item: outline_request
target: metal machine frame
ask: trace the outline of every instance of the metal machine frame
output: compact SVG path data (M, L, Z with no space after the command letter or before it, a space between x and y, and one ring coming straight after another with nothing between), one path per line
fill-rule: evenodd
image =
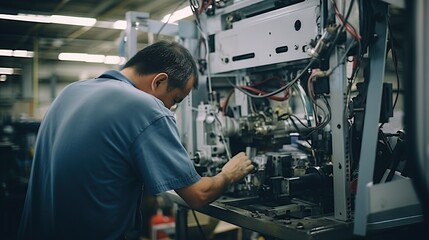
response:
M371 44L369 49L371 62L371 69L376 69L379 71L371 71L370 81L369 81L364 128L363 131L363 140L359 164L360 171L358 181L358 188L356 200L356 208L354 222L354 234L365 236L369 230L375 230L415 223L423 221L422 209L411 179L405 178L385 183L374 185L372 182L375 163L377 134L380 108L381 108L382 84L384 77L385 60L387 40L387 4L382 2L377 2L377 7L380 11L381 15L380 20L376 23L375 32L378 36L378 40ZM397 191L401 188L401 194Z
M388 31L387 25L388 5L385 1L375 1L374 8L378 15L373 34L377 35L376 39L368 44L370 71L363 124L362 144L360 154L357 190L354 200L350 189L352 177L349 126L349 120L345 112L348 108L345 56L349 48L346 41L333 47L328 60L330 66L337 66L325 76L329 78L329 104L331 108L331 118L329 123L332 146L331 158L332 166L333 211L329 214L324 213L317 216L317 209L310 203L295 198L287 204L271 208L260 208L260 211L245 207L251 205L258 205L258 197L248 196L236 198L225 196L198 211L219 219L280 239L350 239L355 236L366 236L374 230L379 230L417 223L423 221L422 209L411 178L401 177L389 182L373 183L373 175L376 158L379 117L382 99L385 61ZM208 89L208 95L203 94L204 91L193 91L176 112L179 128L187 131L180 131L182 140L192 159L198 159L196 166L212 168L211 164L219 165L227 161L231 154L223 144L228 144L228 133L241 131L241 128L216 115L216 110L213 104L214 88L224 86L220 83L213 87L213 78L235 79L237 84L247 84L249 80L246 74L246 69L262 68L276 66L302 65L313 57L307 55L313 37L318 34L323 35L323 28L308 23L320 21L321 26L325 26L325 21L319 12L333 11L331 4L325 5L326 1L309 0L299 1L289 6L267 11L237 22L227 22L223 17L245 8L249 16L258 10L251 6L267 6L274 1L250 0L243 0L218 10L210 16L201 15L202 26L193 27L183 21L179 26L185 32L191 33L182 38L183 43L193 52L201 51L196 27L205 40L206 55L200 65L207 65L205 71L200 77L200 89ZM178 204L176 223L176 239L188 239L186 230L188 207L180 197L172 192L164 194ZM236 89L234 102L241 103L240 109L232 109L234 115L240 113L248 121L252 115L247 109L251 107L246 95ZM293 218L282 218L277 215L303 208L316 212L309 217ZM215 138L210 144L206 142L208 132L202 129L212 129L207 131L220 132L219 138ZM354 1L337 1L337 6L341 10ZM302 31L298 31L296 17L304 15L302 22ZM267 131L276 131L272 126L261 126ZM308 116L311 110L306 112L308 122L314 121ZM286 122L281 125L287 132L288 126ZM399 196L395 189L403 189ZM255 38L258 42L266 44L255 45ZM253 155L250 147L247 155ZM221 129L228 125L227 132ZM202 101L210 104L200 105ZM283 187L290 182L281 183ZM285 23L289 23L287 27L282 27ZM291 38L291 33L298 33Z

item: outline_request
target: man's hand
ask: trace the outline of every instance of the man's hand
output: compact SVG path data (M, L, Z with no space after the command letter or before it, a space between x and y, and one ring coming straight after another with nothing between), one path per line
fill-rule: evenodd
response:
M185 201L191 208L195 208L197 209L219 198L228 186L242 179L254 169L254 167L251 162L248 158L245 153L241 152L235 156L225 164L220 173L215 176L211 177L203 177L197 182L187 187L175 190Z
M254 167L248 157L244 152L240 152L232 158L223 166L222 171L220 174L223 174L226 178L230 184L234 183L242 179L254 169Z

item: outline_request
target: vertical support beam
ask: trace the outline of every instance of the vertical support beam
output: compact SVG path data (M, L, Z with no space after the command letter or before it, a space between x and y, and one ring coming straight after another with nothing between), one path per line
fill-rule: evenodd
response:
M137 53L137 39L140 26L142 24L148 19L149 19L149 13L142 12L138 12L128 11L130 12L126 12L126 20L127 24L125 32L126 44L126 57L128 61L133 55Z
M330 91L331 119L332 149L333 176L334 182L334 209L335 218L339 220L346 221L351 220L351 208L350 185L350 167L349 144L349 136L347 120L344 112L346 97L346 72L345 65L340 62L345 53L344 46L337 46L330 58L330 66L334 67L341 64L332 74L330 78Z
M53 74L50 79L50 91L51 99L55 99L56 95L57 80L57 76L54 74Z
M349 135L347 117L344 110L346 105L347 97L347 82L345 62L344 56L345 52L345 45L337 45L330 57L330 68L338 66L334 72L330 75L330 95L331 117L332 151L333 175L334 185L333 183L334 195L334 218L343 221L347 221L351 220L351 204L350 181L350 174ZM337 5L339 9L343 9L345 2L343 1L337 1ZM328 6L330 12L333 12L332 5Z
M155 34L152 32L148 32L148 45L149 45L153 44L156 40L155 38Z
M369 192L368 187L372 184L373 178L378 132L378 126L380 113L382 90L382 86L384 79L386 50L387 42L387 4L380 1L373 1L375 16L378 21L375 24L375 32L376 36L369 46L370 72L364 120L361 151L359 163L358 184L357 189L354 228L354 234L366 236L369 210Z
M32 100L34 92L33 91L33 80L34 82L33 75L34 69L33 67L34 59L27 59L23 60L24 63L22 69L22 89L21 87L22 93L22 98L26 100Z
M39 95L39 80L38 76L39 60L39 50L38 41L37 37L34 41L34 46L33 53L34 51L33 60L33 102L32 107L29 112L31 116L35 116L38 109Z
M175 112L177 117L176 119L179 130L182 143L187 150L190 157L193 157L195 153L196 143L196 138L195 121L197 114L194 109L198 107L198 103L193 102L197 99L201 99L197 95L200 91L196 91L192 90L190 94L184 99ZM181 43L184 47L188 49L194 58L197 59L198 48L199 46L197 36L197 32L195 24L185 21L179 21L179 35L176 40ZM204 86L199 86L200 89L205 89Z
M187 219L188 217L188 213L189 209L186 207L179 205L178 205L176 213L176 221L175 219L176 233L175 240L188 240L188 233L187 229L188 225Z

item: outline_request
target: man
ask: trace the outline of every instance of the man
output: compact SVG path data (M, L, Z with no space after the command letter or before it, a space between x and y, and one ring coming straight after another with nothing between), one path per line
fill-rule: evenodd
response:
M213 177L200 177L195 170L185 149L181 144L173 115L169 108L182 101L197 83L197 69L190 53L179 44L172 42L158 42L143 49L127 62L121 71L107 71L98 78L73 83L66 87L53 102L43 120L37 136L33 164L18 239L123 239L126 233L135 227L137 210L142 188L151 195L174 189L192 208L198 208L215 200L221 195L228 185L240 180L252 170L253 166L244 153L239 153L227 163L219 174Z

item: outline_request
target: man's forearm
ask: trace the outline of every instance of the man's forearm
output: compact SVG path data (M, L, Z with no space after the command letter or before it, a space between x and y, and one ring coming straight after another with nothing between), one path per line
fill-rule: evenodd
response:
M190 207L195 208L199 208L215 200L221 196L225 191L228 186L238 181L247 175L254 168L251 162L243 152L236 155L226 163L223 167L221 172L215 176L211 177L203 177L197 182L190 186L181 189L177 189L176 192L187 202Z
M195 208L199 208L203 206L212 202L221 196L225 191L229 185L233 183L232 179L222 172L212 177L202 177L199 181L192 185L181 189L175 190L185 201L190 207Z

